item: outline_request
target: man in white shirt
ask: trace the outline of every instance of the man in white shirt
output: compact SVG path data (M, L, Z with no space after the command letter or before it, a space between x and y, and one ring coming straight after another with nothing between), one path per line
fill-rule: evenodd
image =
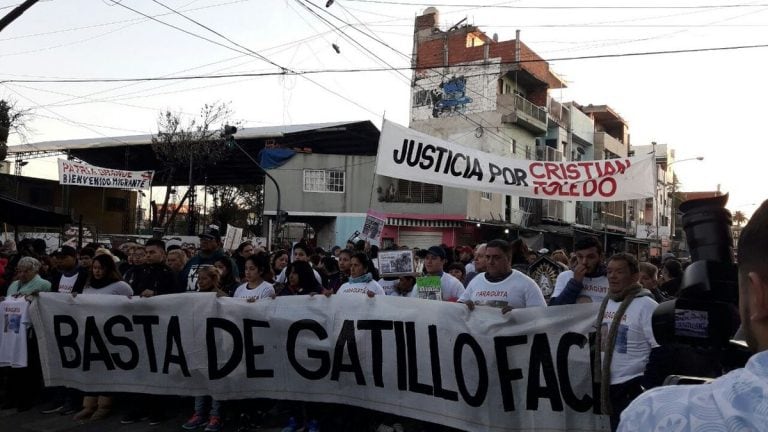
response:
M513 270L511 264L511 246L507 241L500 239L489 241L485 247L486 271L480 274L471 281L463 295L459 298L459 302L466 304L469 309L473 310L476 305L499 307L503 314L515 308L546 306L546 302L538 285L528 276L518 271Z
M738 243L739 307L742 329L750 349L754 352L744 368L735 370L705 385L682 385L658 387L639 396L622 414L619 432L669 430L685 432L698 430L727 431L754 431L765 430L768 426L768 344L768 201L765 201L752 216L740 235Z
M605 267L602 263L603 257L603 247L598 239L591 237L585 237L575 243L575 254L577 258L577 264L573 269L560 273L557 278L550 302L551 306L558 305L591 302L600 303L606 295L608 288L608 282L605 271Z
M642 382L645 369L652 349L659 346L654 337L652 327L652 315L658 304L649 292L639 284L639 268L637 259L632 255L625 253L617 253L610 258L607 265L608 293L602 302L596 323L599 327L595 344L600 348L601 356L596 358L594 367L595 371L594 376L601 384L601 411L610 415L611 430L615 431L618 425L621 412L643 391Z
M418 283L410 293L411 297L426 299L434 299L439 298L445 301L457 301L464 292L464 287L461 281L443 270L446 259L446 254L443 248L439 246L432 246L427 250L427 254L424 261L424 272L426 276L435 276L440 278L439 294L431 287L422 286L420 290Z

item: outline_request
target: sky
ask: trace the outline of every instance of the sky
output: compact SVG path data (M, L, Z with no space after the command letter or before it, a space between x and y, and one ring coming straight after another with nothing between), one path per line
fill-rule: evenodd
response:
M676 150L676 159L705 158L675 164L683 191L717 190L731 193L728 208L750 215L767 196L759 177L768 153L763 146L768 68L768 2L597 0L579 3L565 0L436 0L337 0L326 9L324 0L42 0L0 33L0 98L9 98L32 111L28 142L157 133L158 115L166 109L193 118L205 103L230 102L234 119L247 127L369 119L377 125L385 118L407 126L410 100L409 70L365 71L410 67L414 18L430 5L439 9L442 30L463 20L502 40L511 40L519 28L523 42L550 63L550 68L567 82L567 88L550 91L555 100L610 106L628 122L633 145L666 144ZM216 79L187 79L170 81L50 83L47 79L98 79L208 76L219 74L264 74ZM24 174L55 179L56 159L39 159L24 167ZM1 16L20 0L0 0ZM294 71L301 75L281 75L279 71ZM9 145L22 142L12 135Z

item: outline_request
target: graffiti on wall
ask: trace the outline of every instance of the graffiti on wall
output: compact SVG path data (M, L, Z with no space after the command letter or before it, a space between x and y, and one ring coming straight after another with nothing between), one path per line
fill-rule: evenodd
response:
M472 102L472 98L466 95L466 79L463 75L458 77L454 76L448 80L444 80L440 83L438 88L427 90L420 90L414 94L413 107L428 106L432 107L432 116L436 118L441 117L447 117L459 113L463 113L466 109L466 105Z

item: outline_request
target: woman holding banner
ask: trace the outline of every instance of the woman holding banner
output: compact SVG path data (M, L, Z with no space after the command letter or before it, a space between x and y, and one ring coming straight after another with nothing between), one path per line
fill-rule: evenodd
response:
M89 276L83 291L83 295L101 294L114 295L122 295L129 296L133 295L133 290L129 284L123 281L112 257L103 254L94 256ZM106 417L110 414L112 406L112 397L105 395L86 395L83 399L83 407L74 417L75 421L98 420Z
M364 294L371 298L377 295L386 295L383 289L372 277L373 265L368 256L361 252L353 254L350 264L350 277L349 281L340 287L337 294Z

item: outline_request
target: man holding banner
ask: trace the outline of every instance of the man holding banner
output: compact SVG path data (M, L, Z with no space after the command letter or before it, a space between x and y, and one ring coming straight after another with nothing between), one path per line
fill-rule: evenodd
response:
M485 249L487 271L472 279L464 293L458 301L465 304L470 310L474 310L475 305L485 305L501 308L503 314L513 309L532 307L546 306L546 302L537 284L529 277L521 272L513 270L511 266L511 246L505 240L498 239L488 242Z

